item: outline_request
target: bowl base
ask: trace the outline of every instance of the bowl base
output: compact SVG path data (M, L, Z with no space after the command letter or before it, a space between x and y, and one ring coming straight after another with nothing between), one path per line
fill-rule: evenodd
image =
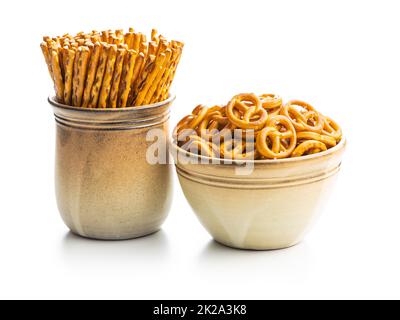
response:
M241 246L236 245L215 239L214 240L215 242L226 247L237 250L252 251L274 251L288 249L295 246L299 245L303 240L294 242L294 243L289 244L285 244L274 246L268 246L264 247L247 245Z

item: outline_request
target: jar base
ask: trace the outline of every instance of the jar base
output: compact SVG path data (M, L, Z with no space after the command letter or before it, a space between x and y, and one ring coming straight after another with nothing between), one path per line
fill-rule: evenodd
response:
M160 231L161 227L156 228L158 229L153 229L153 230L140 233L136 234L117 236L113 235L114 236L106 235L84 235L71 229L70 230L73 234L86 239L104 241L121 241L137 239L149 236L154 234Z

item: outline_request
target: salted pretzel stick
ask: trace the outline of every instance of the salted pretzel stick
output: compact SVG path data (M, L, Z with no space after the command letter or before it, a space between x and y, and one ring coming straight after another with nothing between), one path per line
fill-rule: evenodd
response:
M146 42L140 42L139 47L139 52L144 54L145 58L148 54L148 46Z
M71 105L73 106L77 106L77 101L76 97L77 97L76 93L78 89L78 72L79 58L81 54L81 51L79 46L76 51L76 53L74 63L73 73L72 90Z
M158 32L157 29L152 29L151 34L151 40L155 42L156 42L158 41L157 36Z
M129 50L127 55L125 61L123 69L123 75L121 80L120 89L119 99L118 103L118 107L123 108L127 107L127 102L130 90L130 86L132 79L136 60L137 54L137 52L133 50Z
M52 50L51 53L51 64L53 72L56 96L58 102L63 103L64 101L64 84L61 70L58 52L56 50Z
M88 71L86 79L82 105L83 108L87 108L89 106L92 87L95 80L96 74L97 69L100 58L101 50L101 44L97 42L94 46L93 49L90 60L88 68Z
M182 55L182 51L183 47L179 47L178 54L176 61L173 65L172 70L169 75L169 77L163 89L161 97L161 100L165 100L168 98L169 92L171 86L177 70L177 67L180 61Z
M162 72L162 67L163 67L166 56L163 52L156 58L153 69L151 71L148 76L147 76L142 88L140 90L136 99L135 104L137 106L141 106L145 100L146 96L149 92L150 88L153 84L158 74L158 73Z
M65 59L66 63L65 72L65 77L64 98L64 103L67 105L71 105L72 95L72 84L73 78L74 64L76 53L76 51L71 49L66 49L65 52Z
M117 53L118 50L116 45L111 45L109 49L108 57L107 62L105 74L103 79L102 88L100 94L98 105L98 108L106 108L107 106L107 99L108 99L111 88L111 83L113 75L114 69Z
M79 52L77 66L77 72L74 76L74 84L72 100L73 105L79 107L81 106L82 102L84 87L87 71L87 67L90 56L90 51L88 47L79 47Z
M159 56L162 52L163 54L168 47L168 45L167 41L163 40L158 42L155 54L157 56Z
M155 61L156 57L153 55L148 55L142 67L138 77L135 82L134 86L133 95L133 103L136 104L136 99L138 94L141 90L143 87L146 81L147 77L154 68L155 66Z
M102 42L108 42L109 38L109 36L108 31L102 31L101 34L101 38Z
M45 59L45 61L47 65L50 76L54 82L53 74L51 66L51 58L50 56L48 47L46 42L42 42L40 45L43 55Z
M131 81L130 91L127 104L128 106L132 106L133 105L133 101L136 95L134 91L136 82L140 76L140 71L142 70L142 66L144 63L145 57L143 53L141 53L137 56L134 69Z
M162 91L167 82L169 78L170 73L172 72L174 63L175 63L177 58L178 58L178 51L176 48L172 48L172 56L169 62L168 61L169 64L163 75L161 80L157 87L157 88L151 100L151 103L155 103L159 101L160 101L161 97Z
M99 34L95 34L97 35L92 35L90 39L93 43L96 43L101 41L102 39L101 40L101 35Z
M148 54L151 55L156 55L157 53L157 43L153 42L150 42L148 48Z
M128 48L128 49L132 49L133 48L134 40L134 33L129 31L129 32L124 35L124 43L127 44Z
M62 59L63 71L64 87L65 85L65 75L67 67L67 59L69 47L66 45L65 45L59 49Z
M141 40L141 35L139 33L135 33L133 36L132 49L138 52L139 52Z
M106 69L108 54L109 45L105 43L102 43L102 46L95 79L92 87L91 92L90 99L88 107L91 108L95 108L97 107L100 91L103 80L105 69Z
M114 73L113 76L111 90L110 94L109 105L112 109L117 107L119 88L121 80L123 66L125 55L127 51L123 49L119 49L118 52L116 60Z
M172 52L169 48L165 52L165 57L164 61L160 67L156 77L148 90L144 99L144 105L147 105L151 103L151 100L162 78L164 73L168 66L168 64L172 54Z

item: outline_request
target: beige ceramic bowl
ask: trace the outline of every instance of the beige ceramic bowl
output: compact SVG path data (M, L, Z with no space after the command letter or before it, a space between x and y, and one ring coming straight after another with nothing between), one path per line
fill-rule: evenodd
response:
M254 171L249 175L236 175L239 164L196 164L187 162L195 162L202 159L207 163L209 159L189 153L173 144L172 149L175 156L177 172L185 196L202 224L216 241L228 246L242 249L265 250L286 248L297 244L302 241L305 235L321 212L322 208L325 204L340 169L341 161L346 143L344 138L337 146L323 153L296 158L277 160L265 160L249 162L244 162L248 165L254 165Z
M158 164L152 165L147 162L146 155L147 148L151 143L146 141L146 135L150 129L158 129L168 136L169 108L175 98L173 96L164 102L145 107L118 109L82 109L59 104L53 99L48 99L55 113L56 125L56 196L59 210L64 221L71 231L81 236L98 239L116 240L140 237L157 231L166 218L170 207L172 196L172 175L170 166L166 164Z

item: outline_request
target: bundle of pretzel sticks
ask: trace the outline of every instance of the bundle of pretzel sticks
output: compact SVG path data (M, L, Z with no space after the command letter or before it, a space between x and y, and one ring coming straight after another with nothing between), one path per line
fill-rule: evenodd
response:
M179 122L174 131L173 136L176 144L186 151L211 158L244 160L280 159L292 157L298 157L323 152L337 145L342 140L342 131L339 125L329 117L323 115L306 102L295 100L284 103L280 96L273 94L267 94L257 95L250 93L235 95L227 105L208 107L201 105L197 106L190 115L186 116Z
M52 38L45 36L41 44L41 48L54 86L57 101L70 106L86 108L121 108L148 105L166 100L180 60L184 44L178 41L168 41L153 28L149 42L144 34L135 32L131 27L127 33L122 30L93 31L89 33L81 32L74 36L68 34Z

